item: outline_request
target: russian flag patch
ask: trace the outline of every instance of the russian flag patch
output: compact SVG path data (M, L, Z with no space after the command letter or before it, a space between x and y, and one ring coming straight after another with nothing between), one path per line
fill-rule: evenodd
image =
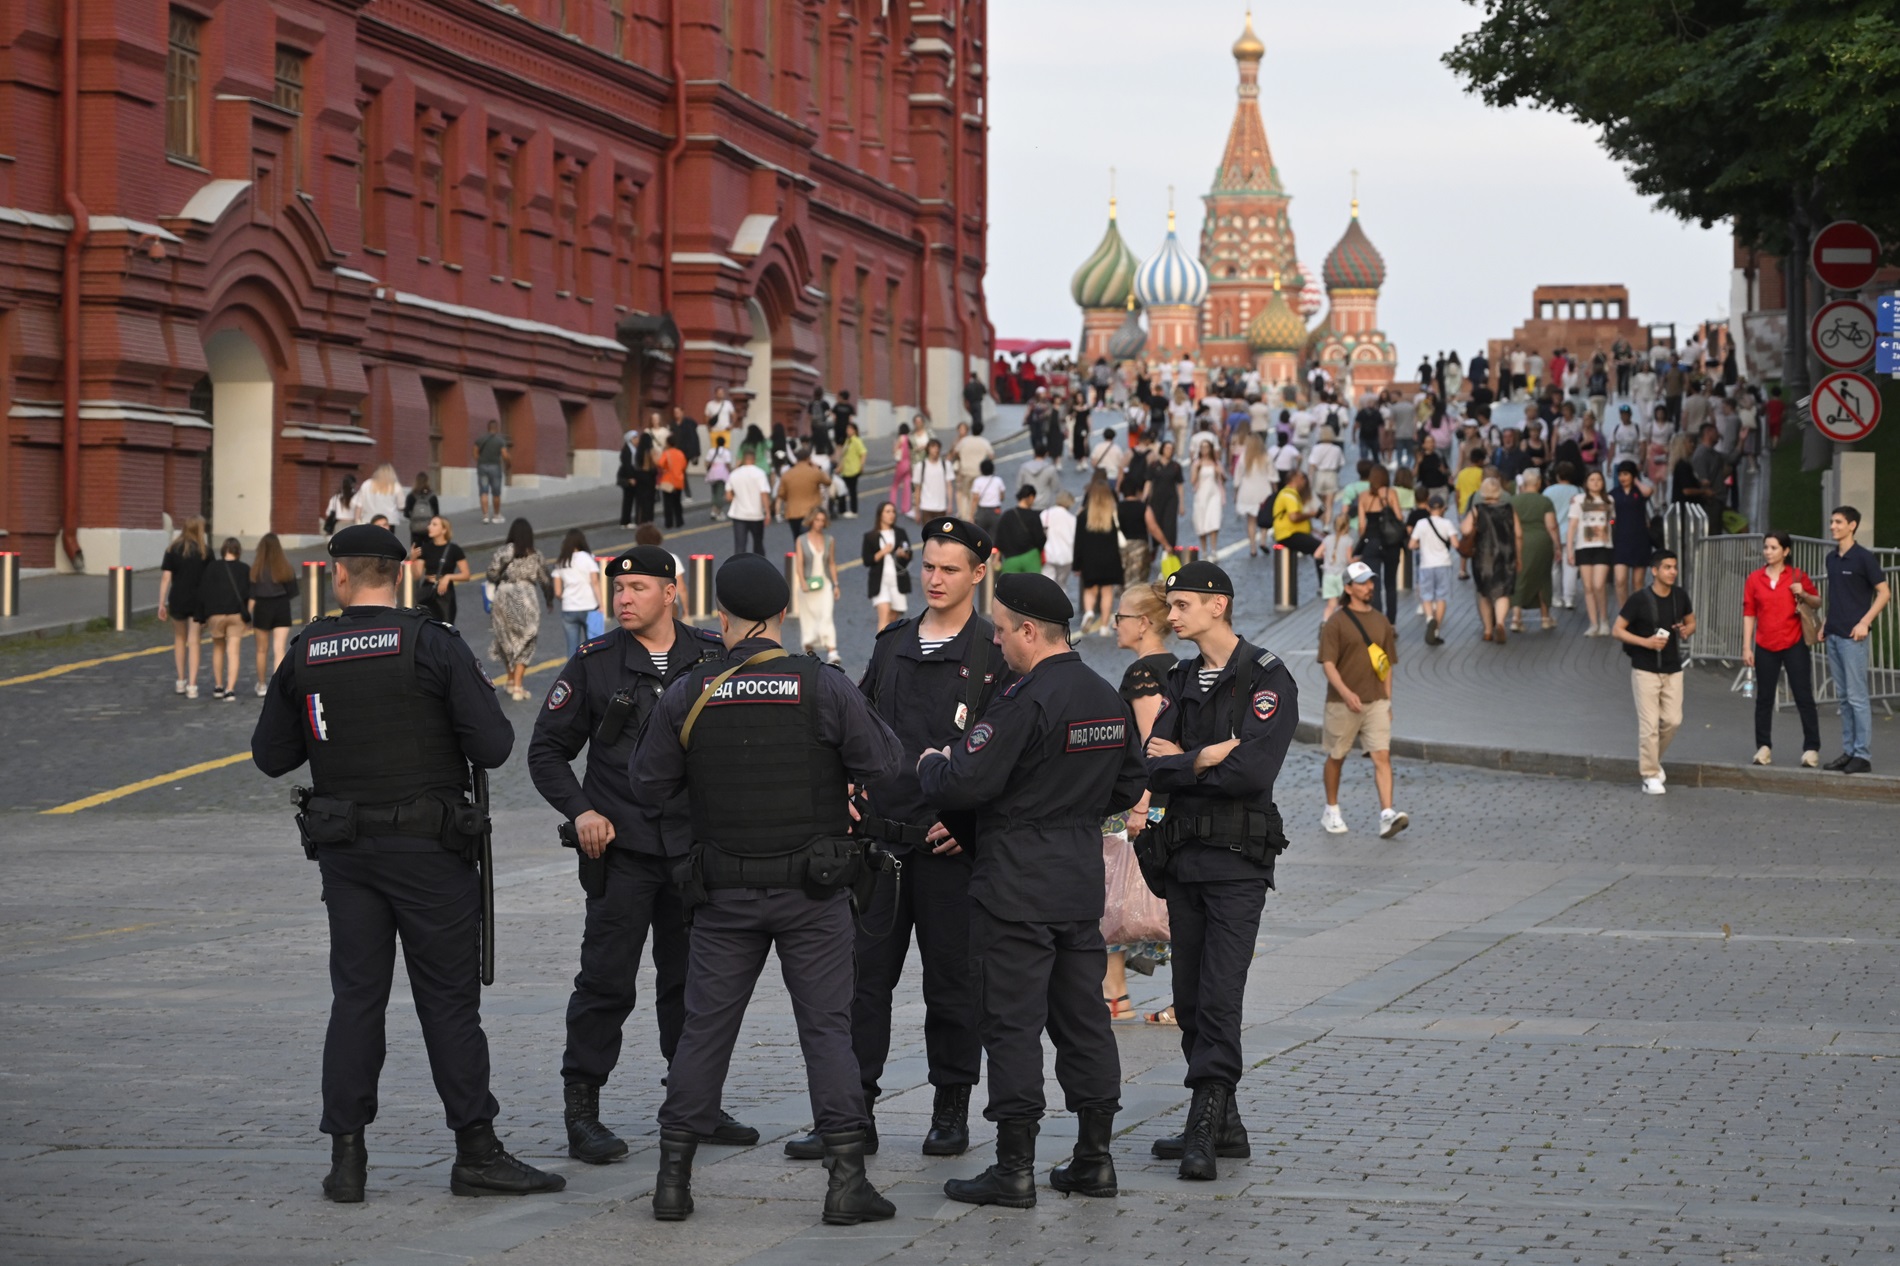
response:
M319 741L328 741L327 724L319 693L312 693L306 697L305 705L306 717L312 737Z

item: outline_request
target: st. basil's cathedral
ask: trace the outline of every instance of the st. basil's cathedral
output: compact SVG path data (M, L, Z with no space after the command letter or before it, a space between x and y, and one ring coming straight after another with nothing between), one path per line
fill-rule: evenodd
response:
M1288 210L1290 200L1271 153L1259 108L1259 71L1266 51L1249 18L1232 50L1238 69L1238 100L1223 155L1205 202L1198 258L1181 245L1170 208L1167 232L1158 250L1143 262L1122 239L1113 197L1104 238L1072 277L1071 294L1083 312L1082 361L1193 358L1200 371L1257 368L1264 387L1303 386L1306 366L1318 362L1335 384L1355 395L1387 386L1396 378L1397 352L1377 322L1377 301L1385 276L1384 262L1360 223L1356 196L1346 230L1317 274L1298 260ZM1324 302L1325 317L1309 329Z

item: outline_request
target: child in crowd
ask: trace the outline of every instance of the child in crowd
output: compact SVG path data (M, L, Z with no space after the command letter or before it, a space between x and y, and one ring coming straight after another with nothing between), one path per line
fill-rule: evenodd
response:
M1351 529L1352 515L1350 509L1343 509L1334 517L1332 531L1320 542L1319 557L1323 571L1321 595L1325 600L1323 619L1330 619L1342 601L1345 570L1355 557L1357 540Z

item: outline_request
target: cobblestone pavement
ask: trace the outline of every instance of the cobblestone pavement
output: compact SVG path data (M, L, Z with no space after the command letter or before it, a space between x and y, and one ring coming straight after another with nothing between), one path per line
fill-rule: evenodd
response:
M648 1216L661 1071L649 1002L637 1009L605 1115L635 1143L626 1163L590 1169L563 1156L558 1077L562 1014L578 936L580 896L545 811L518 799L499 816L501 977L486 1004L504 1137L521 1153L569 1175L565 1194L523 1201L461 1201L447 1194L447 1138L400 977L366 1205L339 1208L321 1200L316 1068L327 1004L322 908L283 811L232 806L202 813L155 792L67 818L0 812L0 1259L10 1263L707 1263L1022 1262L1841 1262L1890 1259L1900 1238L1892 1139L1900 1033L1892 826L1879 806L1692 789L1654 800L1593 784L1399 762L1401 797L1415 824L1395 842L1376 840L1369 769L1350 763L1343 802L1352 834L1319 833L1316 756L1296 748L1282 785L1293 842L1269 905L1247 999L1249 1072L1239 1094L1256 1149L1210 1184L1181 1184L1147 1146L1180 1126L1187 1096L1174 1031L1118 1024L1126 1084L1116 1152L1124 1194L1111 1202L1043 1195L1029 1213L947 1204L939 1184L986 1164L992 1128L979 1122L977 1154L929 1161L916 1152L929 1109L915 971L906 979L873 1176L898 1202L897 1221L845 1230L818 1224L821 1170L783 1160L778 1144L809 1122L794 1031L775 969L768 969L743 1035L726 1104L765 1133L756 1149L702 1148L693 1220L663 1227ZM1044 1123L1041 1169L1064 1155L1074 1121L1059 1112ZM1133 983L1142 1010L1165 1002L1166 971Z

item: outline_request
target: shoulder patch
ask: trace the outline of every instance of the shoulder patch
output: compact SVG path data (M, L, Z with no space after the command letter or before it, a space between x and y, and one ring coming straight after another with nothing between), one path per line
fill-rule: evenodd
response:
M1271 719L1275 714L1279 706L1279 694L1271 690L1261 690L1252 695L1252 710L1257 719L1264 721Z
M570 702L573 696L573 690L565 678L556 681L550 690L546 702L546 709L551 712L560 710Z
M1013 697L1023 684L1028 680L1027 676L1018 678L1003 690L1000 697L1005 698Z
M1118 749L1126 745L1127 723L1125 716L1068 722L1064 753L1074 753Z
M971 753L975 753L981 750L993 737L994 729L988 722L979 722L966 739L966 750Z
M1270 669L1280 663L1279 657L1270 651L1263 650L1256 660L1257 665L1264 669Z
M612 634L608 633L600 637L581 643L577 652L580 656L584 656L604 649L610 645L612 640Z

